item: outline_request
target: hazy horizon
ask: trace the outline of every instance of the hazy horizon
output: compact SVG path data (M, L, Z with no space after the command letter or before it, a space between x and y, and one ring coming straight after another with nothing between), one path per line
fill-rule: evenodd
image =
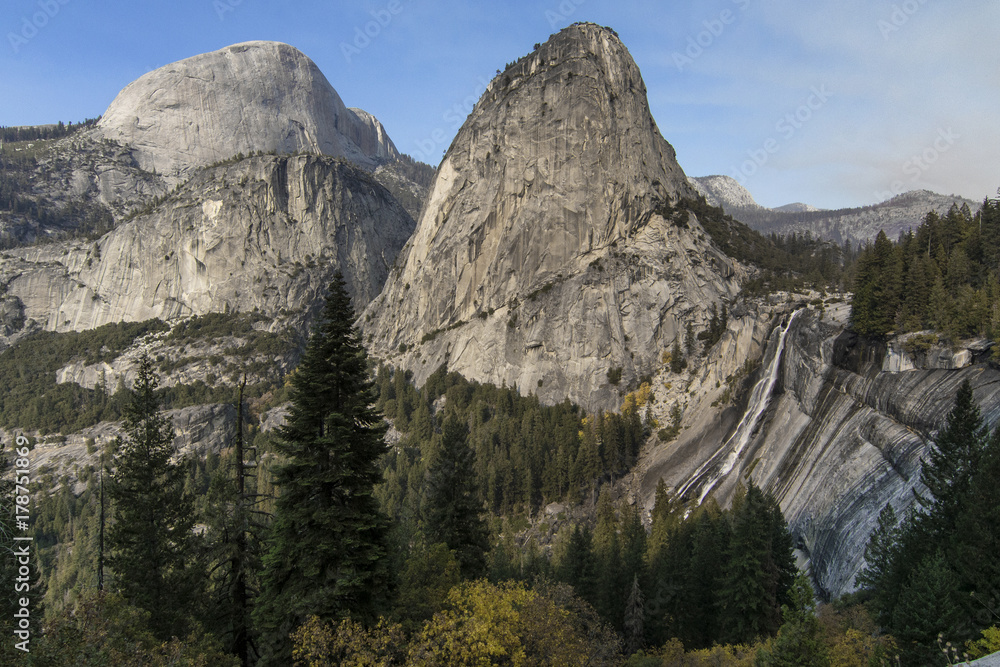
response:
M715 0L695 6L663 7L653 2L616 3L599 0L568 0L473 7L453 1L428 7L405 0L377 0L358 4L309 2L265 4L251 0L182 0L169 6L94 7L68 0L12 0L2 22L0 126L35 125L100 116L125 84L163 65L239 42L260 39L290 43L315 61L348 106L363 108L381 120L399 150L435 166L493 74L572 22L592 21L615 29L641 69L655 120L688 176L727 175L736 178L764 206L775 207L794 202L831 209L873 204L905 191L923 189L980 200L995 193L999 184L1000 124L1000 47L989 34L1000 18L1000 6L981 0L964 0L946 5L914 0L891 4L759 2L752 0Z

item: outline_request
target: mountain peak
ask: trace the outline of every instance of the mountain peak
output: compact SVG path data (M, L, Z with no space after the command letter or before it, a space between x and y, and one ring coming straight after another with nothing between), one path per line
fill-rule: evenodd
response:
M730 176L720 175L711 175L702 177L689 177L689 182L706 200L711 206L719 206L729 211L735 208L764 209L753 198L750 192L742 185Z
M674 340L686 319L738 290L733 263L712 246L697 221L681 208L696 195L652 118L640 70L612 30L587 23L568 27L509 66L492 81L445 154L415 232L384 289L363 318L373 352L413 371L418 384L442 363L474 379L529 388L544 399L559 400L567 396L591 408L617 404L619 390L606 379L613 368L631 382L657 364L657 351Z
M172 175L235 156L258 151L284 153L307 152L346 158L364 167L373 168L378 162L399 157L395 147L375 118L362 116L347 108L315 63L299 50L282 42L248 41L172 63L139 77L120 92L102 116L97 129L99 135L131 146L141 168Z

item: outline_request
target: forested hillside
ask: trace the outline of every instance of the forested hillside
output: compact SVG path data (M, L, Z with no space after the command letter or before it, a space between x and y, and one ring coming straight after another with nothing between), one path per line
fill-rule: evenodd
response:
M1000 200L987 200L974 216L967 207L954 207L943 217L931 212L919 227L904 234L893 244L883 232L860 255L857 263L851 319L853 328L863 334L876 336L933 329L932 337L939 335L954 343L959 339L979 336L994 340L1000 333Z
M172 430L159 414L167 395L157 388L155 359L141 357L134 387L115 399L125 419L123 435L104 452L103 467L76 471L84 490L77 494L69 477L36 479L35 535L44 581L36 582L50 630L36 639L36 664L57 664L69 654L117 661L122 643L135 643L149 664L167 664L171 656L237 656L247 664L288 664L291 658L350 664L371 653L401 664L454 664L463 660L497 660L526 651L546 664L576 664L589 655L595 664L618 664L632 654L634 664L668 664L669 656L686 655L693 660L744 660L761 652L782 653L779 629L795 621L794 607L811 620L811 589L804 579L795 594L791 538L776 502L750 481L728 511L710 501L694 511L660 486L648 534L638 506L613 497L612 481L632 466L645 439L659 425L643 413L649 385L627 395L622 412L588 415L569 403L546 407L512 389L478 385L442 368L418 391L404 373L382 369L372 375L353 328L342 284L333 286L332 300L289 384L292 403L287 425L271 435L239 427L231 448L202 460L164 457ZM831 651L845 642L849 623L834 614L824 645ZM213 323L195 320L167 335L181 341ZM383 411L398 430L387 452L381 442ZM596 520L567 509L575 501L592 506ZM93 352L110 354L116 345L108 337ZM476 636L498 637L479 646ZM92 642L98 631L112 641Z

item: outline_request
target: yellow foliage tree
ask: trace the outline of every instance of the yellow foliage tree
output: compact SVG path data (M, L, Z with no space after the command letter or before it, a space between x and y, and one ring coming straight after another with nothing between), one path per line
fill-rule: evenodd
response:
M666 667L753 667L761 644L745 645L717 645L710 648L691 651L685 651L682 642L674 637L660 648L647 654L642 652L633 656L626 665L640 665L644 667L651 665Z
M291 634L295 667L326 667L330 665L339 665L343 667L385 667L404 664L406 653L406 640L401 626L381 618L375 628L367 629L351 619L345 619L337 625L323 621L315 615Z
M995 625L984 630L980 639L968 642L967 647L967 652L972 659L976 659L1000 651L1000 626Z
M652 397L652 390L649 382L643 382L636 391L628 393L623 399L622 414L631 411L635 411L640 409L648 403L649 403Z
M582 604L563 591L541 593L517 582L507 582L497 585L482 580L460 584L451 591L448 608L429 621L412 643L409 652L409 665L479 665L502 664L525 666L594 664L617 664L619 656L610 632L587 633L595 618L582 619L576 608Z

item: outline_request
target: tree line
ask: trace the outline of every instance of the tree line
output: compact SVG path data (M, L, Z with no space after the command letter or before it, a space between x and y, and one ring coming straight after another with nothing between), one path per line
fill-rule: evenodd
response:
M944 217L930 211L917 229L907 231L894 243L881 231L874 242L863 249L857 261L851 315L851 326L860 333L875 337L932 329L953 343L960 339L979 336L995 339L1000 331L1000 200L986 200L974 215L967 206L953 206Z
M65 123L61 121L50 125L0 127L0 142L5 143L12 142L45 140L58 139L78 131L79 129L96 125L100 118L89 118L75 125L71 122Z

